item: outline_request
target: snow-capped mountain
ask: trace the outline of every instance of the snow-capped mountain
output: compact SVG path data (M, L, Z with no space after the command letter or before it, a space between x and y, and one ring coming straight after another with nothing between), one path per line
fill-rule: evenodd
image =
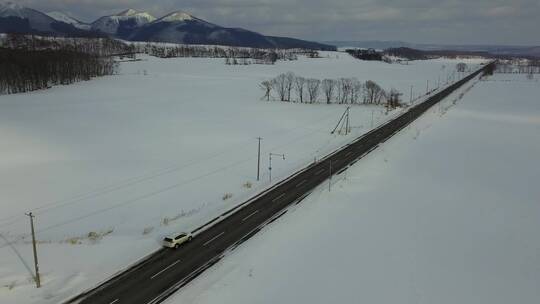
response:
M102 17L92 23L91 28L94 30L123 38L129 38L133 31L149 23L153 22L157 18L146 12L139 11L132 9L128 9L118 14Z
M175 22L192 21L196 20L203 21L183 11L177 11L175 12L171 13L157 20L159 21L156 22Z
M77 37L84 36L91 34L85 29L76 28L73 24L68 23L64 20L59 20L39 11L25 7L13 2L0 2L0 33L21 33L47 35L73 36Z
M48 16L58 21L73 25L74 26L80 29L88 30L92 27L89 24L82 22L66 13L57 11L53 11L55 12L50 12L46 13Z
M242 29L232 29L224 28L193 16L183 11L177 11L158 19L153 22L142 27L133 33L131 39L137 41L151 41L190 44L212 44L238 46L265 47L276 47L262 35Z
M15 17L24 18L25 14L25 8L13 2L0 2L0 17Z
M251 31L239 28L227 28L214 24L193 16L183 11L177 11L156 20L138 29L130 36L130 40L139 41L146 41L165 42L187 44L198 44L223 45L245 47L270 48L299 48L322 49L334 49L330 46L296 39L275 37L270 37Z
M89 24L84 23L62 12L54 12L46 14L33 9L24 7L13 2L0 3L0 33L8 33L13 32L46 35L72 36L74 37L104 35L127 40L140 41L168 42L186 44L206 44L266 48L299 48L333 50L333 46L289 38L263 36L262 34L239 28L227 28L203 20L183 11L177 11L166 15L158 19L146 12L129 9L115 15L104 16Z
M23 32L30 31L53 32L52 25L56 20L39 11L24 7L14 2L0 2L0 30L4 31Z

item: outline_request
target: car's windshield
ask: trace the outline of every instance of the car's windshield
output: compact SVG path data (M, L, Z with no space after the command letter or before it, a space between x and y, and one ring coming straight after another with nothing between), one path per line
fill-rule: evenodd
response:
M182 234L180 235L175 238L175 239L179 239L186 236L186 234Z

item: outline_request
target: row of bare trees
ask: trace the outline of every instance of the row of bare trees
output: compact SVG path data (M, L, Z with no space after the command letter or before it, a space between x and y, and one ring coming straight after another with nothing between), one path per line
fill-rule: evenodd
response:
M288 61L297 60L299 55L304 55L314 58L318 57L318 52L301 49L266 49L233 47L215 46L193 45L179 45L175 44L150 42L144 43L132 42L125 42L108 38L60 38L18 34L8 34L0 38L0 47L12 49L39 50L67 50L101 56L131 55L140 54L145 54L156 57L163 58L225 58L231 64L249 64L253 63L262 64L273 64L279 60Z
M13 94L49 88L54 85L63 85L70 84L75 82L88 80L94 77L114 74L117 66L112 58L94 55L67 50L32 50L0 48L0 94Z
M120 41L108 38L76 38L54 37L45 37L33 35L28 35L11 33L0 37L0 47L11 49L35 51L46 50L55 50L70 51L100 56L111 56L119 54L127 54L135 52L135 47Z
M289 61L298 59L298 55L305 54L307 51L299 49L270 49L248 48L213 46L181 45L150 43L144 44L135 44L135 48L134 52L147 54L153 56L163 58L180 58L189 57L212 58L225 58L225 63L229 65L266 64L274 64L277 60Z
M356 78L325 79L323 80L298 76L291 72L280 74L280 75L270 80L263 81L260 85L265 94L263 98L268 101L273 99L285 102L312 103L324 102L328 104L368 104L379 105L384 103L392 107L397 107L401 105L400 98L401 94L397 90L393 89L389 92L387 92L375 82L370 80L365 82L362 82Z
M504 63L500 64L497 64L496 72L499 73L508 74L512 73L517 74L540 74L540 63L539 65L527 64L522 64L516 65L508 63Z

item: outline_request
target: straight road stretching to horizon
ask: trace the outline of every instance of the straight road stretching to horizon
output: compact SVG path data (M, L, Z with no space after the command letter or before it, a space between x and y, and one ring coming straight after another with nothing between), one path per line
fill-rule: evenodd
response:
M367 154L377 148L379 144L387 140L420 116L431 107L494 64L490 63L468 76L435 94L423 102L410 108L407 112L362 136L351 143L316 163L313 164L240 206L228 212L194 232L194 239L177 250L162 249L143 261L101 285L69 301L68 303L113 304L127 303L132 304L150 304L160 303L176 291L221 259L227 251L232 250L258 232L265 226L284 214L289 206L298 203L316 188L333 175L339 174Z

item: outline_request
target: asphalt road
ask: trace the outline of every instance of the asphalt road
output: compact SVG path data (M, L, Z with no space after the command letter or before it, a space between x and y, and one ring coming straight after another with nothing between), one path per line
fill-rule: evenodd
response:
M349 145L337 151L286 180L275 187L261 194L196 231L196 235L191 243L186 244L177 250L162 249L143 261L101 285L69 301L68 303L109 304L119 304L123 303L134 304L160 303L191 280L220 260L227 251L231 250L255 234L262 228L286 212L287 207L300 201L318 186L325 182L332 174L339 174L365 155L377 148L380 143L384 142L409 124L442 99L483 71L484 67L460 81L433 96L426 101L413 107L407 112L357 139Z

